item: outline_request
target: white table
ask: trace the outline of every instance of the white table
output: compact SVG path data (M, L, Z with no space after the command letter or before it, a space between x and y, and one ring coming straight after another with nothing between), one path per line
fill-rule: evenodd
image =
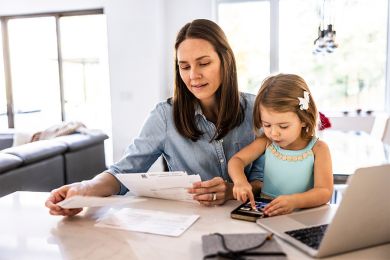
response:
M205 207L197 204L155 199L146 199L146 201L131 204L126 206L136 208L161 210L168 212L184 214L197 214L201 216L187 231L179 237L170 237L105 228L94 227L96 219L106 214L109 208L97 208L85 210L79 215L71 218L49 215L48 209L44 207L44 202L49 193L25 192L15 192L0 199L0 259L5 260L12 259L38 259L43 260L48 259L52 260L57 259L114 259L202 259L201 235L215 232L226 233L239 233L262 232L265 231L254 223L230 219L230 211L238 205L238 201L230 201L223 206L213 207ZM329 259L389 259L390 253L390 244L384 245L337 256ZM288 259L311 259L306 255L288 244L281 242L282 247L288 255Z

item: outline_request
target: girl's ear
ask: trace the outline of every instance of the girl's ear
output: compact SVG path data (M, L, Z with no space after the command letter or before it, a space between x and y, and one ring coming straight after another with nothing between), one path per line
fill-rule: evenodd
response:
M302 122L301 125L302 128L306 127L308 125L306 123Z

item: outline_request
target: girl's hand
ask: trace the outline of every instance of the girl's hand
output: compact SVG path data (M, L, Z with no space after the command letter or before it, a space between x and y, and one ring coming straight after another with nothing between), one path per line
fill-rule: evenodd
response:
M200 204L208 206L217 205L222 205L226 201L232 198L232 193L231 195L232 188L232 184L226 182L220 177L216 177L212 179L207 181L202 181L193 183L193 187L188 189L188 193L193 194L193 199L198 201Z
M290 213L296 208L295 203L293 196L289 195L281 195L276 198L266 205L264 209L264 213L269 216L273 216L286 214Z
M244 182L240 183L235 183L233 187L233 194L234 198L243 202L245 202L249 199L252 209L256 210L256 206L252 189L252 185L248 182Z

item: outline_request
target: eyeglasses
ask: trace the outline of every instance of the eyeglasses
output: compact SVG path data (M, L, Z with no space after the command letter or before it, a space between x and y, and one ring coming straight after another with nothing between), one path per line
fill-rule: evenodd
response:
M232 250L226 246L225 238L222 234L218 233L216 233L212 234L218 236L221 240L222 245L224 250L226 251L223 252L219 251L216 253L205 255L203 259L217 258L220 257L227 259L241 260L248 256L285 256L287 255L283 252L266 252L252 251L252 250L260 248L268 241L272 240L273 238L273 234L270 234L262 241L257 245L243 249L237 250Z

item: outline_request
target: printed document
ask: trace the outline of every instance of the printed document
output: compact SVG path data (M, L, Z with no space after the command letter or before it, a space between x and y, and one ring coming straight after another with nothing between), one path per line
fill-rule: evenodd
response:
M108 215L99 220L95 225L97 227L104 227L120 229L139 232L178 237L193 224L199 217L199 215L189 215L170 213L159 211L128 208L123 208L123 209Z
M123 204L142 201L145 199L141 199L134 196L119 196L115 195L107 197L84 196L82 196L76 195L64 200L57 203L60 207L68 209L72 208L93 207L101 207L110 205L110 206L118 204Z
M141 196L175 200L195 202L192 198L192 195L187 192L187 189L192 187L192 183L197 182L201 180L199 175L187 175L187 172L166 172L144 173L117 174L115 175L129 190L133 194L137 196Z

